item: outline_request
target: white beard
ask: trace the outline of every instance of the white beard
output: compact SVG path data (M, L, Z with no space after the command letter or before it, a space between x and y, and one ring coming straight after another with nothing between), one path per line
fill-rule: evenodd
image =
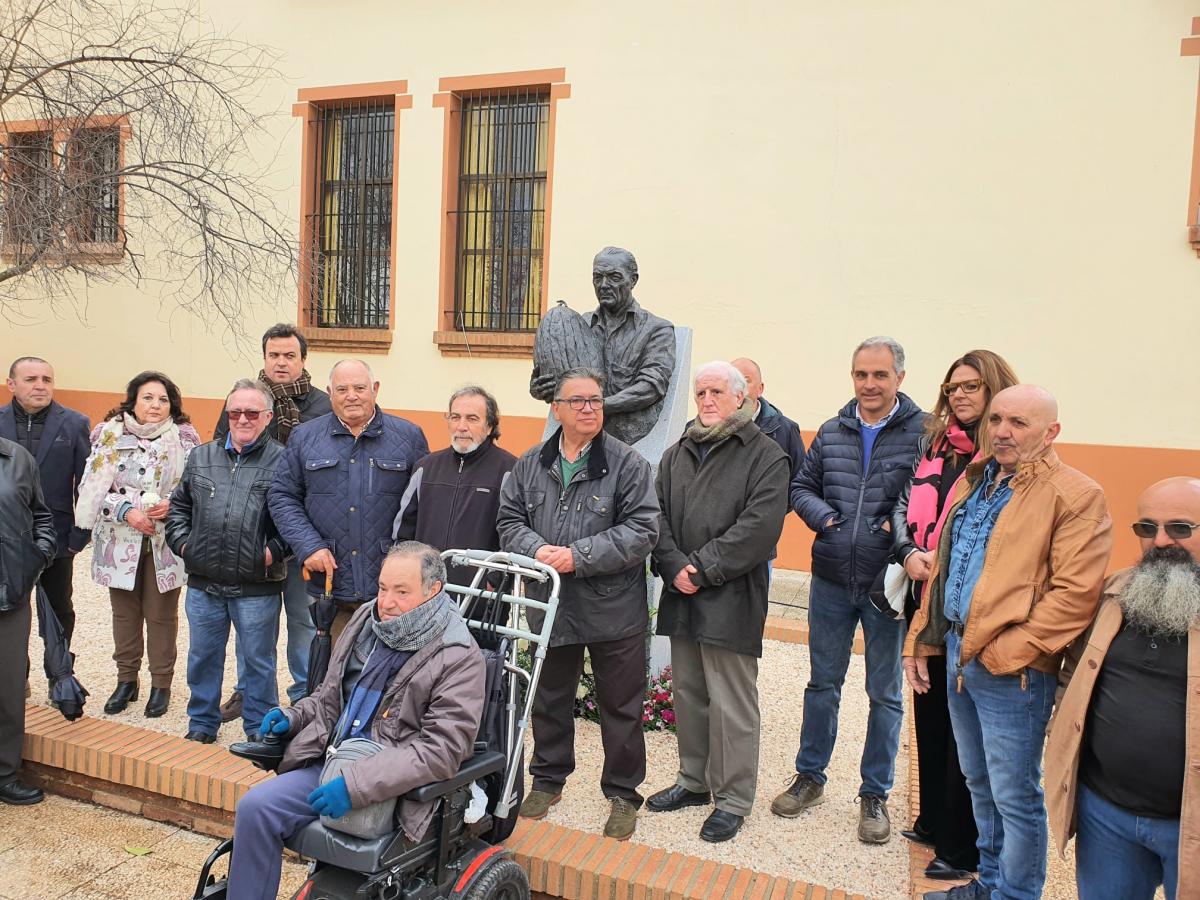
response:
M1148 634L1171 637L1183 636L1200 621L1200 567L1189 555L1186 560L1175 554L1165 558L1152 552L1135 569L1118 600L1125 614L1126 621Z

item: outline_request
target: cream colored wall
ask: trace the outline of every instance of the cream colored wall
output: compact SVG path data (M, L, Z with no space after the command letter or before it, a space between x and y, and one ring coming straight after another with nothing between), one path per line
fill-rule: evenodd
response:
M387 406L431 410L454 385L470 379L494 385L507 413L537 415L545 408L524 394L529 362L442 359L430 339L436 326L443 113L429 100L442 76L565 66L573 95L558 106L549 296L587 309L591 255L609 242L633 249L641 265L640 301L695 331L695 360L752 354L764 367L770 398L811 429L849 398L848 351L865 335L890 332L909 349L909 393L926 406L951 357L982 345L1006 354L1024 379L1044 383L1060 396L1066 442L1200 447L1200 412L1179 399L1194 380L1196 334L1200 333L1200 262L1185 240L1185 212L1196 110L1197 61L1179 57L1179 43L1200 7L1187 2L846 2L702 3L358 2L217 0L206 5L216 21L247 40L279 46L288 80L271 99L287 109L298 87L407 78L415 106L401 115L397 222L397 334L389 357L373 360ZM192 394L216 396L258 360L232 360L204 322L159 312L155 298L116 288L93 293L86 330L69 319L2 332L4 353L37 352L54 358L64 386L114 389L140 366L162 366ZM278 122L284 165L278 188L294 214L298 203L300 127L286 115ZM283 285L247 328L295 315L294 286ZM323 373L334 356L316 353L310 368Z

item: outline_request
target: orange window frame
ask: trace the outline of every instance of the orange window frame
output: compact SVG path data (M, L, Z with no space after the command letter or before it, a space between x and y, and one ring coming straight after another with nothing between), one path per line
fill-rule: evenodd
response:
M438 328L432 337L444 356L532 357L533 333L483 332L463 332L455 330L454 319L457 260L457 235L452 213L457 205L460 168L461 111L463 98L491 92L522 89L545 90L549 92L549 112L547 136L544 234L542 240L541 313L547 310L555 164L555 143L558 101L571 97L565 68L546 69L441 78L432 105L444 110L443 164L438 282Z
M293 116L302 120L303 128L301 155L300 251L298 269L297 323L309 344L316 349L387 353L391 344L396 321L397 238L400 132L401 112L413 106L407 80L390 81L317 87L300 89L292 109ZM315 237L311 226L317 201L314 173L319 151L318 121L321 107L351 101L389 100L394 103L394 129L392 137L392 205L389 268L388 324L386 328L346 328L318 326L311 317L313 282L312 263Z
M1187 213L1188 236L1192 246L1200 257L1200 87L1198 87L1192 164ZM1181 57L1200 56L1200 17L1194 17L1191 24L1191 35L1181 40Z
M51 134L51 145L70 164L70 156L66 146L74 133L83 130L116 130L119 136L117 166L119 172L124 170L126 159L126 144L132 133L128 115L93 115L77 124L70 121L38 119L7 121L0 123L0 146L7 147L9 135ZM111 242L79 242L80 249L71 255L73 261L95 264L115 264L124 260L125 222L125 180L122 174L117 177L117 239ZM17 251L5 241L0 247L0 257L13 260Z

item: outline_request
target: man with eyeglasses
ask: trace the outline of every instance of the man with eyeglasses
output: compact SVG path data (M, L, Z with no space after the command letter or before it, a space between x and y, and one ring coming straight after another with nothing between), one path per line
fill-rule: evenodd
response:
M1047 842L1046 810L1041 780L1042 750L1064 649L1093 621L1112 544L1111 521L1103 492L1093 480L1061 462L1052 445L1060 432L1057 401L1042 387L1022 383L998 392L991 401L986 422L993 455L969 467L956 492L937 546L933 573L922 604L913 617L904 649L904 670L915 693L930 690L928 656L945 654L950 717L978 831L979 878L949 890L925 893L926 900L1038 900L1045 882Z
M446 418L451 446L430 454L418 462L404 494L393 527L393 539L399 541L420 541L441 550L456 549L496 550L500 546L496 523L501 488L516 462L516 457L495 444L501 435L498 403L483 387L468 385L451 394ZM448 567L448 581L455 584L469 584L477 570L473 567L452 566Z
M269 389L273 398L272 417L267 430L273 438L286 447L293 430L300 425L329 413L332 409L329 395L314 384L306 368L308 343L301 330L289 323L277 323L265 331L262 337L263 366L258 379ZM307 690L309 651L315 632L309 608L310 600L301 572L303 560L291 559L288 564L287 577L284 588L284 611L286 622L288 667L292 682L286 690L292 704L305 696ZM238 683L222 707L222 721L231 721L241 716L243 697L242 675L244 663L241 647L237 645ZM227 418L221 415L214 433L214 439L223 441L229 430Z
M267 488L285 450L267 431L273 417L271 392L260 382L245 378L236 382L225 403L228 435L198 447L189 456L181 480L172 494L165 526L167 543L184 562L188 577L185 607L190 633L187 668L189 690L187 740L213 744L222 721L220 703L226 651L231 623L242 652L244 697L241 714L246 735L252 738L258 733L263 715L277 704L276 646L288 551L267 508Z
M532 713L534 749L531 765L532 789L519 811L524 818L541 819L560 798L565 781L574 769L574 705L586 647L595 673L604 759L600 786L611 807L604 834L621 841L632 836L643 799L637 789L645 779L646 757L641 715L645 686L645 641L649 622L646 583L646 560L659 536L659 510L650 468L644 457L603 429L605 405L602 373L580 367L561 374L553 397L552 414L562 427L546 441L524 453L503 486L497 526L502 549L531 556L553 567L561 576L560 602ZM540 615L529 609L530 619L540 625Z
M1059 679L1059 700L1045 749L1050 822L1061 855L1074 833L1077 886L1081 900L1121 897L1125 900L1151 900L1160 884L1169 900L1200 897L1200 526L1200 478L1175 476L1152 485L1138 500L1138 519L1132 526L1143 550L1141 562L1106 579L1098 615L1090 627L1068 650Z

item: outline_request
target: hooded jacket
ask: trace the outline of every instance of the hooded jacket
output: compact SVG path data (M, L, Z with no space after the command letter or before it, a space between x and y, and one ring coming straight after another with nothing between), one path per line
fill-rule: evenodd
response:
M812 551L812 574L842 585L868 590L890 556L892 541L889 518L900 492L908 481L923 431L926 414L904 393L897 394L899 407L874 440L868 471L863 475L863 443L856 411L857 401L851 401L834 417L822 425L791 485L790 498L794 511L816 535Z

